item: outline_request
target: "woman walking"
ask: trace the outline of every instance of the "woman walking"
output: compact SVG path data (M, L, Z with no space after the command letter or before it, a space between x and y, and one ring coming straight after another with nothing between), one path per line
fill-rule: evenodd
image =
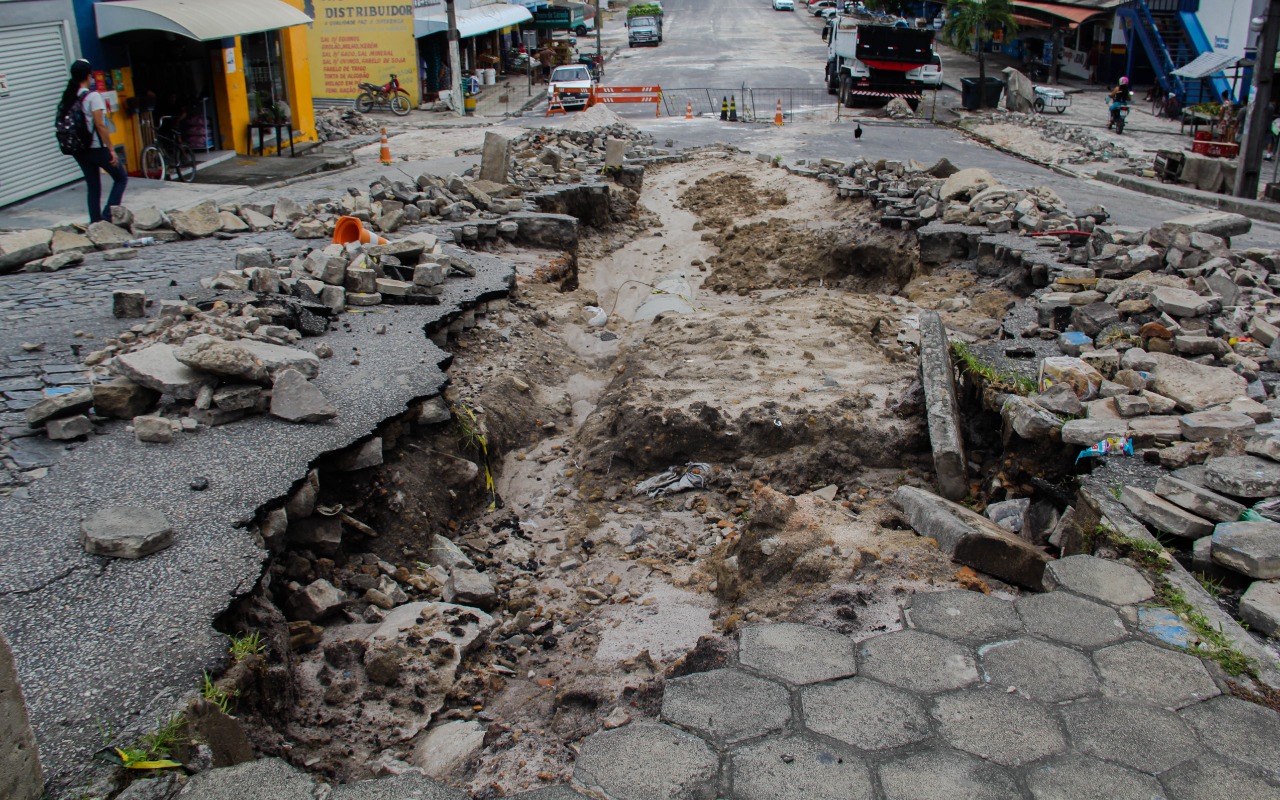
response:
M90 89L92 69L88 61L81 59L71 65L70 78L61 100L61 108L69 108L76 103L81 104L90 139L89 149L73 154L85 177L90 223L106 220L110 222L110 207L120 205L127 183L127 176L114 150L110 145L110 133L107 127L105 101L99 93ZM101 207L101 170L106 170L113 182L106 205Z

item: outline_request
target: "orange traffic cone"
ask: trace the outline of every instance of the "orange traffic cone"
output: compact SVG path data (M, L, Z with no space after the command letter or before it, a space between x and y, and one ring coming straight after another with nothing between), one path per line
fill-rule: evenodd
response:
M694 118L691 100L687 105L685 119L692 119Z
M780 98L777 103L774 124L780 126L784 124L783 111L781 101Z
M381 131L380 162L385 165L390 165L392 162L385 126Z

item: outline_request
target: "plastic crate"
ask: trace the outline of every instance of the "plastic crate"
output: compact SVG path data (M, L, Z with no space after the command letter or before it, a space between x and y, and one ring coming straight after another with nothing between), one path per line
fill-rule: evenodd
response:
M1212 137L1212 133L1209 131L1197 131L1194 136L1194 141L1199 142L1204 142L1211 141Z

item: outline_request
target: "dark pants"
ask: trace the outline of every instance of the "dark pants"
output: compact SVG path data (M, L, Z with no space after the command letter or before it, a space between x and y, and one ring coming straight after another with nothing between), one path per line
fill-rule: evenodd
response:
M91 149L87 152L75 156L85 178L90 223L105 220L110 221L109 207L120 205L127 183L127 176L121 164L110 165L110 149L103 147ZM100 207L102 182L100 170L106 170L112 179L113 183L106 205Z

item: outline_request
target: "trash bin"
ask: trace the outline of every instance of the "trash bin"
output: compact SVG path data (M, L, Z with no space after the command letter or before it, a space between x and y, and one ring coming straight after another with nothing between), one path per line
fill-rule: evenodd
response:
M961 78L962 104L965 109L971 111L977 111L979 106L978 77ZM998 78L988 77L985 80L983 96L983 108L997 108L1004 88L1004 82Z

